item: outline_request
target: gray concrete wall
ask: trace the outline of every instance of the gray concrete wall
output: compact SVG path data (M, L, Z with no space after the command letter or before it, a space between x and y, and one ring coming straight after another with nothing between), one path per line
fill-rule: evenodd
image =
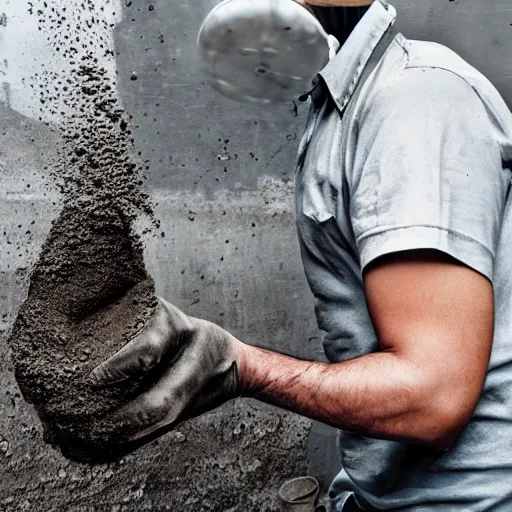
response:
M214 320L245 341L306 357L321 359L321 334L317 332L310 295L302 273L293 218L293 166L305 108L291 104L269 109L237 104L221 98L205 85L194 48L198 26L216 0L185 1L149 0L100 1L114 27L111 41L117 57L111 71L117 78L120 100L133 117L136 146L147 166L147 185L162 224L161 232L146 238L147 265L158 283L158 292L191 314ZM91 468L71 463L42 443L40 426L32 410L23 402L13 378L5 336L26 291L27 277L60 202L44 168L56 154L58 135L44 121L59 124L60 118L41 120L27 80L44 67L66 69L27 13L27 0L0 0L0 176L0 229L4 237L0 249L0 302L3 336L0 347L0 509L4 511L191 511L275 511L275 488L285 478L308 472L327 482L337 467L333 431L297 416L247 400L235 402L188 424L119 463ZM437 40L455 49L486 74L512 104L512 6L509 0L396 0L400 27L408 37Z

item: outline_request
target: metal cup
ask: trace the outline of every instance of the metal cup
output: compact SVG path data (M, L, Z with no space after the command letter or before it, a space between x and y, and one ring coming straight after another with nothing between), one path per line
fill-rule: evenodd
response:
M319 493L319 482L314 478L309 476L305 476L286 481L279 489L278 494L281 508L281 512L314 512Z

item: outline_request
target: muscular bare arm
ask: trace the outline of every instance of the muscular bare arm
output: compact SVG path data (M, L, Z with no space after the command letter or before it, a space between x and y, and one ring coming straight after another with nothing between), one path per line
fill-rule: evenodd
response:
M493 327L493 302L492 285L485 277L437 251L402 252L377 262L365 274L364 283L368 306L382 351L338 364L329 364L303 361L240 343L238 347L242 387L248 395L348 431L358 432L366 436L434 446L440 449L448 449L471 417L482 390L491 350Z
M156 370L158 377L151 388L115 413L112 419L132 428L134 439L149 439L166 431L185 419L201 414L240 394L250 396L340 428L372 437L433 446L440 449L449 448L470 419L482 391L491 349L493 329L493 287L485 277L439 252L423 251L398 253L376 261L365 273L364 284L368 307L380 344L380 351L350 361L334 364L302 361L277 353L246 345L215 324L189 316L162 299L150 324L123 348L96 368L91 376L98 385L118 384Z

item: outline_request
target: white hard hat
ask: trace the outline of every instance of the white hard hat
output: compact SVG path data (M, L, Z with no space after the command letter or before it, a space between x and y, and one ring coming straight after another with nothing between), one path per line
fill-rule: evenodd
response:
M208 81L218 92L231 99L244 102L262 103L283 102L294 99L308 92L313 86L312 79L329 61L330 48L328 36L317 19L305 8L292 0L224 0L209 13L201 26L198 37L199 50Z

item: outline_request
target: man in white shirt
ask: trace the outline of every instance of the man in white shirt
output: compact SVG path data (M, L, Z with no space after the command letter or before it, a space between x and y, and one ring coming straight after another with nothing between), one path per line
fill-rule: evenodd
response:
M512 115L492 84L448 48L429 42L410 41L394 31L395 9L382 0L374 1L350 34L343 37L343 23L331 18L343 9L321 11L330 6L346 7L368 4L368 0L319 1L311 10L343 43L337 54L319 74L318 86L310 93L311 110L300 146L296 177L297 224L305 272L315 297L318 324L325 331L324 348L330 363L304 361L244 344L216 325L189 316L162 300L153 322L139 336L92 373L100 385L161 371L157 385L116 414L143 442L169 430L180 421L209 410L234 396L251 396L339 428L343 468L329 489L334 510L467 511L511 511L512 503L512 206L509 196L512 155ZM179 353L164 370L161 361Z

